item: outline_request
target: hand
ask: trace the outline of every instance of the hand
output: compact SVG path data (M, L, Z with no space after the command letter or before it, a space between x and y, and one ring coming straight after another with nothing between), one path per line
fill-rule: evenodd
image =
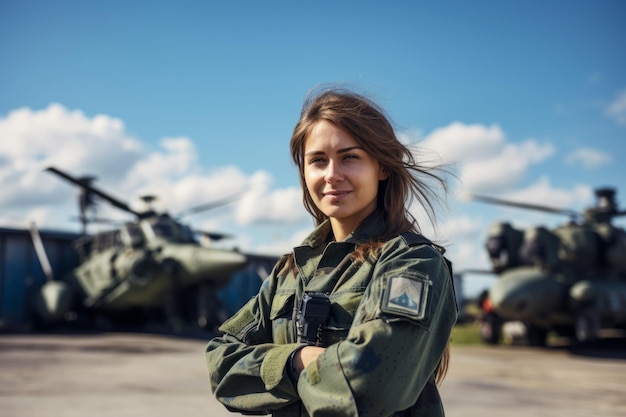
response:
M295 355L292 362L293 367L297 375L295 376L299 376L303 369L305 369L308 365L310 363L316 360L321 353L324 352L325 348L312 346L306 346L298 351Z

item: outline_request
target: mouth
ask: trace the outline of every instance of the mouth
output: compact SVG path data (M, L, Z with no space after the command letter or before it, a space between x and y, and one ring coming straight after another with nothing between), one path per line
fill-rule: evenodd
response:
M328 191L323 193L324 197L333 202L341 200L351 193L351 191L347 190L334 190L332 191Z

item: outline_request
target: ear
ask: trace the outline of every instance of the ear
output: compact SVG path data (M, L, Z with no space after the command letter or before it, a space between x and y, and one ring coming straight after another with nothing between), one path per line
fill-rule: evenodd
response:
M388 177L389 179L389 173L387 169L383 167L380 167L379 172L379 181L382 181L387 179Z

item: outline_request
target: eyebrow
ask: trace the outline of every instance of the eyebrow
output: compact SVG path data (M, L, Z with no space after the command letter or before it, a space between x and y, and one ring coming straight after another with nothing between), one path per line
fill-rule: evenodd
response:
M349 152L355 149L364 150L362 147L358 146L352 146L350 147L342 148L337 151L338 154ZM305 155L318 155L325 154L325 152L321 151L310 151L305 153Z

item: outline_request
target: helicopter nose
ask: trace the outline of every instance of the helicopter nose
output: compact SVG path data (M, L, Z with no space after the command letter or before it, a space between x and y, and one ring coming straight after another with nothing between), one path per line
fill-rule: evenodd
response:
M566 292L566 287L551 276L533 267L521 267L503 272L490 290L489 295L495 310L504 318L508 320L528 320L549 314L559 308Z
M510 293L494 291L492 297L492 303L499 313L504 316L513 316L522 317L528 314L530 302L527 291L518 291L510 292Z
M205 281L216 286L224 285L229 279L231 274L242 268L246 264L247 260L246 256L238 252L231 250L201 247L196 245L179 245L165 248L162 254L165 259L170 259L176 262L182 270L181 278L185 284L190 284L202 281Z
M237 252L226 250L220 250L203 248L199 248L198 261L199 265L197 271L198 274L205 275L215 275L217 276L228 275L238 270L246 264L246 256Z

